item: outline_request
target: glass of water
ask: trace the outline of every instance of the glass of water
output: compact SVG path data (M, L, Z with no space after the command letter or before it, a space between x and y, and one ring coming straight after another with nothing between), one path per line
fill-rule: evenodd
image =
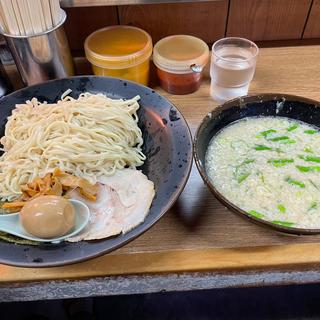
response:
M243 38L230 37L221 39L215 42L212 47L212 55L210 72L211 78L211 95L213 99L221 103L227 100L241 96L246 95L251 81L254 75L257 57L259 50L257 46L254 42Z

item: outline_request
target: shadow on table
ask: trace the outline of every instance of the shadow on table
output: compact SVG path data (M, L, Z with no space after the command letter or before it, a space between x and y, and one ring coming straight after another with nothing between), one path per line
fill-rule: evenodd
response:
M191 231L198 228L206 217L207 212L211 210L211 208L208 208L208 200L213 197L209 190L204 183L198 176L198 172L190 175L189 179L183 191L178 199L175 203L173 207L173 211L177 222L181 223L187 228ZM195 164L193 164L193 170L195 170Z

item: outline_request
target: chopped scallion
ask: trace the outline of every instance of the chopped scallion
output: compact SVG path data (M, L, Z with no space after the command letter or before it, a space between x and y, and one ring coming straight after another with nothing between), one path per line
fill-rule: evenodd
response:
M273 150L273 148L263 145L259 145L261 144L257 145L257 143L254 147L254 149L258 151L269 150Z
M248 213L248 214L257 218L262 218L265 216L263 214L258 212L254 210L250 210Z
M315 134L319 132L316 130L305 130L304 133L309 134Z
M267 161L269 164L273 164L276 167L281 167L286 165L290 163L292 163L295 161L292 159L271 159Z
M299 158L305 161L309 162L313 162L320 163L320 157L307 155L306 156L302 155L299 155Z
M281 225L281 226L290 227L294 225L294 223L292 222L285 221L273 220L275 221L270 221L274 224Z
M278 204L277 206L278 210L282 213L285 213L286 211L286 207L282 204Z
M290 139L286 140L280 141L280 143L285 144L292 144L296 143L296 141L292 139Z
M276 132L276 130L272 129L268 129L270 130L263 131L261 132L256 136L257 138L266 137L271 134Z
M315 201L313 201L308 209L308 211L312 210L317 208L317 202Z
M320 172L320 166L296 166L297 169L301 172Z
M297 186L301 188L305 188L305 184L304 183L297 180L293 179L289 177L288 177L284 180L288 183L292 185L293 185Z
M246 172L248 173L241 174L236 177L237 178L237 182L240 183L244 181L244 180L248 178L251 173L250 172Z
M279 153L283 153L283 151L279 148L274 148L264 145L260 144L256 144L253 148L254 150L259 151L275 151Z
M248 160L243 161L241 165L240 166L244 165L245 164L249 164L254 162L256 160L252 159L248 159Z
M247 165L254 162L256 160L252 159L248 159L244 161L239 165L235 167L234 176L238 183L240 183L247 179L251 173L252 172L248 171L248 167Z
M304 152L311 153L313 153L313 151L310 147L306 147L304 150Z
M279 137L267 138L267 140L275 142L286 140L287 140L291 139L287 136L277 136Z
M287 128L288 129L286 130L290 132L293 131L299 127L299 125L298 124L294 124L290 126Z

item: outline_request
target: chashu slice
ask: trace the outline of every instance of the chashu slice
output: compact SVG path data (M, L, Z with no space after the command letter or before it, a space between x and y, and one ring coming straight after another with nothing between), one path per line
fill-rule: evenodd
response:
M153 199L155 195L154 183L147 178L142 172L134 169L123 169L118 171L112 176L103 176L99 178L99 182L110 187L116 191L124 208L122 216L123 220L122 228L122 232L125 233L131 230L143 222L149 211Z
M120 213L123 209L118 196L115 190L114 190L108 186L98 184L97 201L91 201L83 198L79 192L76 189L69 193L70 198L84 202L88 207L90 211L90 219L88 225L78 234L66 240L70 242L77 242L83 240L92 240L101 239L117 235L122 232L122 219Z
M97 200L94 202L85 199L75 190L70 193L70 197L81 201L87 204L91 213L90 221L87 227L79 234L66 240L71 242L75 242L83 240L92 240L105 238L127 232L143 222L148 212L155 194L153 182L149 180L142 172L132 169L117 170L113 176L104 176L99 178Z

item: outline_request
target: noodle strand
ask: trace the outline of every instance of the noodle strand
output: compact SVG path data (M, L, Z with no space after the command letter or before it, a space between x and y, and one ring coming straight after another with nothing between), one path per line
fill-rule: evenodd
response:
M59 167L61 170L87 180L94 185L101 175L112 175L116 169L127 167L134 168L141 165L146 158L141 149L143 143L142 134L137 124L138 120L137 112L139 96L129 100L113 100L102 94L85 93L80 95L78 99L66 96L55 104L41 103L35 98L23 104L17 105L8 119L5 129L5 136L1 138L4 152L0 159L0 200L14 200L21 195L21 185L30 182L37 177L41 177Z

